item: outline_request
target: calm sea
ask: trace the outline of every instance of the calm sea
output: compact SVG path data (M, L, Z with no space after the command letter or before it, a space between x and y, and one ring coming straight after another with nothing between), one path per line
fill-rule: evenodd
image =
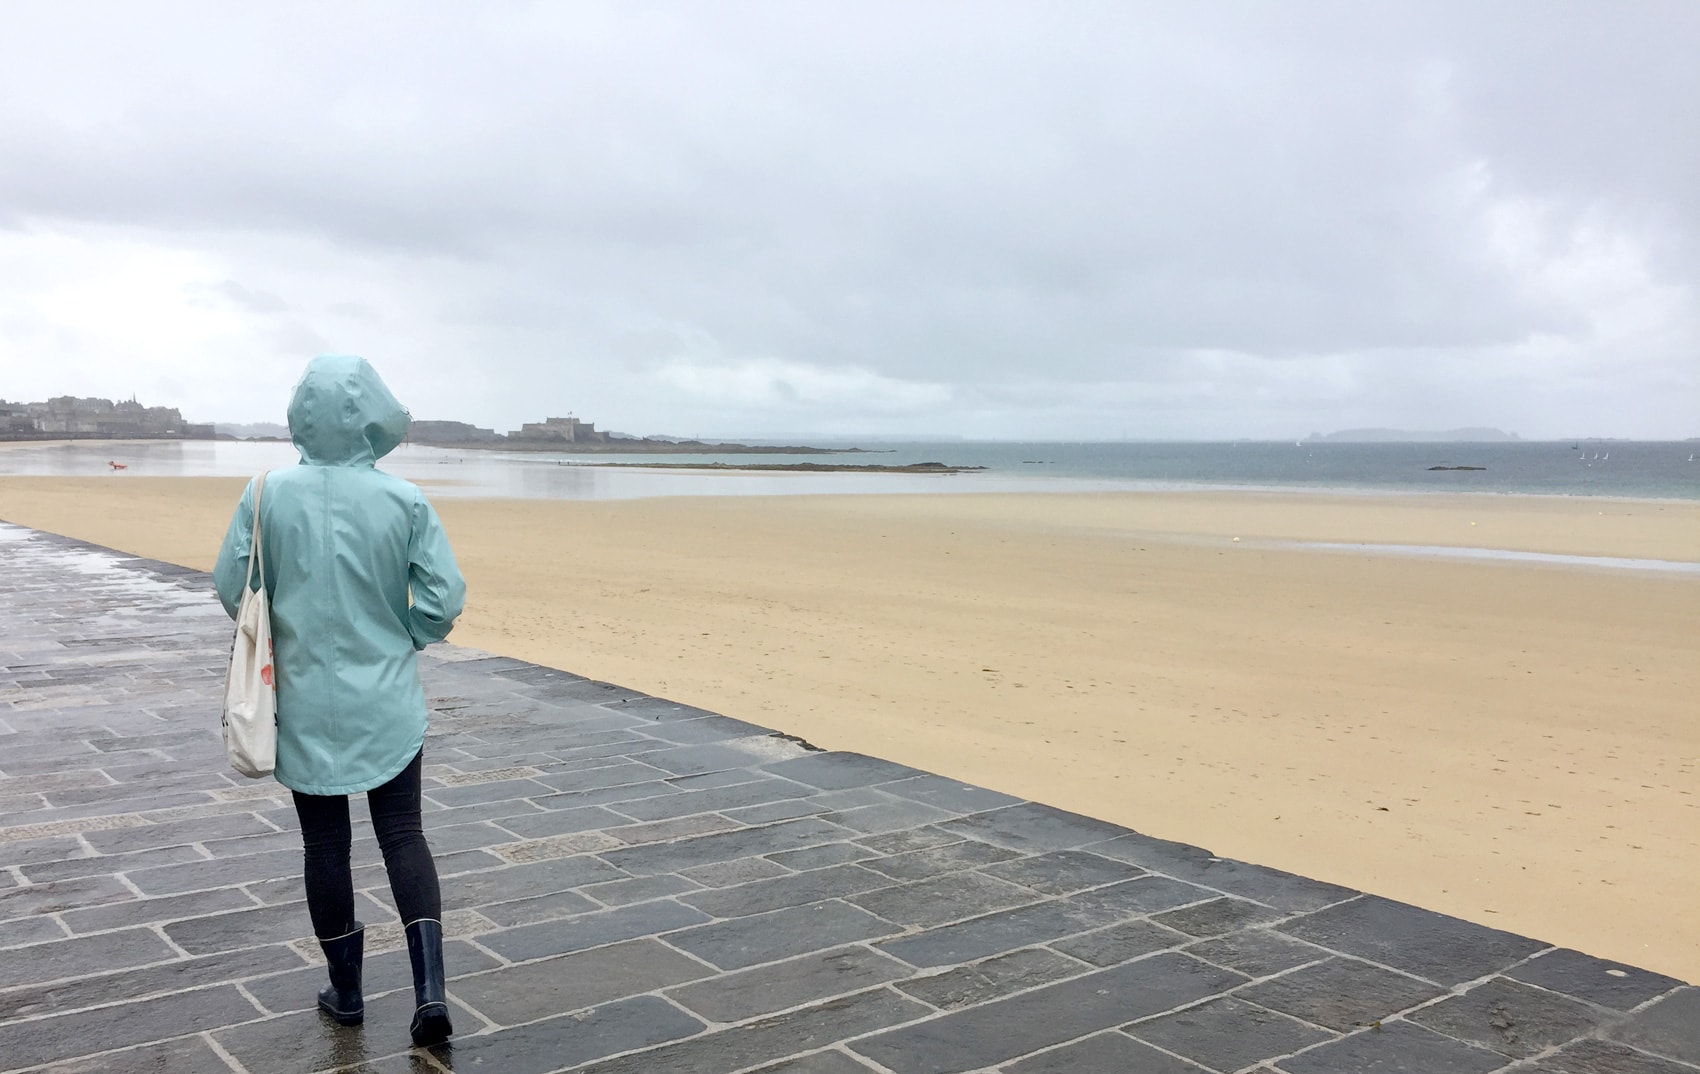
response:
M384 460L384 468L427 486L433 495L587 499L688 495L774 495L830 493L1240 488L1393 493L1504 493L1700 500L1700 442L1568 441L1497 443L1075 443L947 442L873 444L866 454L823 456L585 456L453 450L406 445ZM289 444L240 442L98 442L0 446L0 474L151 476L241 476L296 462ZM643 462L719 462L939 463L987 467L983 472L950 475L746 473L704 473L644 469ZM630 468L588 464L629 461ZM1468 470L1433 470L1437 466L1481 467Z

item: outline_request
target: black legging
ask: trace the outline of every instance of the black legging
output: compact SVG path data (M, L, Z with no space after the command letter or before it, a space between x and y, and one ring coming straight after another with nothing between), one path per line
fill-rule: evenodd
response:
M421 752L403 770L386 783L367 792L371 816L398 911L404 924L421 919L441 919L440 885L421 822ZM292 792L301 825L304 849L304 875L309 912L316 936L329 940L352 931L355 926L353 889L350 863L351 831L347 796L339 795L310 795Z

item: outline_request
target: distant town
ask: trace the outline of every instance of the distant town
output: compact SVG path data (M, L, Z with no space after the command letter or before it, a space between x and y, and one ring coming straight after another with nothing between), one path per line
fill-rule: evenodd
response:
M110 439L214 439L218 436L212 423L187 423L177 408L144 406L134 398L114 402L108 399L63 396L36 403L10 403L0 398L0 440Z
M595 424L572 416L550 417L541 422L527 423L503 436L491 430L456 421L415 420L410 427L409 441L429 446L518 451L570 451L576 454L835 454L860 450L798 446L751 445L664 437L640 437L597 430Z
M235 425L186 422L177 408L145 406L133 398L116 402L105 398L61 396L43 402L15 403L0 399L0 440L189 440L288 439L288 427L270 423ZM665 437L639 437L597 430L594 424L569 415L527 424L505 435L464 422L444 420L414 420L407 440L418 445L461 448L620 454L645 453L690 454L830 454L854 449L715 443Z

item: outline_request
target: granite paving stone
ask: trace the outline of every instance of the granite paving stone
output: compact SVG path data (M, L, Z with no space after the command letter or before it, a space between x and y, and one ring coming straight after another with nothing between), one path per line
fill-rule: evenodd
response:
M36 839L26 839L0 843L0 866L25 865L86 856L88 852L77 836L72 834L65 834Z
M713 974L711 969L652 938L647 937L458 979L451 988L456 997L500 1025L515 1025L649 993Z
M966 836L932 827L922 827L912 829L888 832L876 835L864 835L854 840L859 844L883 855L895 855L947 845L966 840Z
M702 773L673 776L667 782L672 786L683 791L708 790L728 787L755 782L765 782L774 777L746 768L710 771Z
M623 825L606 829L605 834L626 844L633 845L675 841L680 838L736 829L744 826L718 813L702 813L670 819Z
M0 988L8 988L33 982L39 983L163 961L178 958L178 953L149 928L132 928L91 936L62 939L11 949L0 963Z
M668 943L721 968L734 970L852 942L879 938L900 931L897 926L859 908L835 899L690 928L665 937Z
M481 938L482 945L511 961L522 961L562 954L644 936L669 932L707 921L707 915L669 899L663 899L508 929Z
M117 873L127 873L132 870L191 861L207 861L207 856L192 846L180 845L113 855L97 855L40 862L23 867L21 871L34 884L50 883L57 880Z
M1147 920L1135 920L1054 942L1051 947L1055 950L1095 966L1111 966L1160 950L1180 947L1190 941L1191 937Z
M1169 928L1198 937L1212 937L1234 932L1248 926L1279 920L1287 915L1272 908L1235 897L1222 897L1183 908L1155 915L1153 920Z
M1626 1020L1614 1026L1608 1035L1613 1039L1662 1057L1700 1066L1700 988L1685 987L1670 993L1631 1014Z
M487 1034L457 1039L451 1047L439 1047L435 1052L455 1068L494 1071L504 1074L534 1074L576 1068L597 1059L692 1036L702 1032L702 1023L664 1000L650 995L608 1003L581 1014L557 1017Z
M1277 870L1219 857L1204 849L1126 832L1104 842L1088 846L1092 852L1117 859L1185 881L1257 901L1276 908L1291 911L1317 910L1358 895L1355 891Z
M285 789L228 772L215 722L231 627L203 574L0 523L0 1039L0 1070L286 1074L556 1074L836 1074L1138 1072L1521 1071L1527 1074L1700 1074L1700 1002L1682 982L1106 823L879 758L820 750L756 725L569 672L450 646L432 646L419 656L429 709L425 820L443 884L454 1042L427 1052L409 1049L410 965L370 825L356 809L356 913L368 923L365 1027L340 1028L312 1008L325 971L303 902L298 822Z
M1022 858L987 867L981 871L996 878L1023 885L1048 895L1063 895L1136 877L1144 872L1139 867L1084 851L1065 850Z
M1334 1034L1274 1011L1230 996L1130 1025L1125 1031L1143 1041L1191 1060L1214 1071L1237 1071L1262 1061L1287 1055L1335 1038Z
M872 1069L842 1052L836 1051L821 1051L812 1055L763 1067L751 1074L868 1074Z
M974 873L952 873L926 880L882 889L851 897L848 901L899 925L915 928L927 928L1035 902L1038 897L1030 890Z
M629 818L599 806L578 807L512 814L492 821L501 829L510 833L513 839L535 838L586 831L598 830L629 823ZM427 833L430 840L434 833Z
M859 754L835 751L819 753L764 765L762 770L825 790L871 787L929 773L890 761Z
M295 831L268 831L264 834L245 836L234 838L199 841L199 845L215 858L231 857L282 850L293 850L299 846L301 836Z
M1079 907L1127 915L1159 912L1206 901L1213 896L1208 890L1160 876L1146 875L1122 882L1075 893L1067 901Z
M968 814L1021 803L1020 798L935 775L926 774L882 784L881 788L884 793L917 801L959 814Z
M921 880L944 873L959 871L1006 860L1016 856L1016 852L974 840L964 841L940 847L884 857L867 863L866 867L896 880ZM986 873L996 879L995 874Z
M733 770L741 772L751 764L756 755L727 746L717 745L674 746L658 742L659 749L632 754L635 758L645 764L659 768L673 775L692 775Z
M123 968L123 963L98 967L98 973L56 982L9 988L0 992L0 1023L115 1003L129 1002L154 995L179 992L254 976L300 969L302 960L288 948L280 945L161 963L138 968Z
M65 938L66 932L52 917L38 916L19 918L0 923L0 949L16 947Z
M804 871L819 869L835 865L858 862L879 856L878 852L864 846L849 842L824 844L799 850L776 853L766 856L772 861L789 869Z
M1125 916L1122 912L1101 907L1085 907L1059 900L998 912L877 944L882 951L922 968L955 965L1089 931L1111 923Z
M595 900L575 890L562 890L526 898L496 903L481 903L476 905L477 912L499 926L508 927L537 923L594 911L604 906L625 905L607 900Z
M182 895L138 900L69 912L62 915L62 920L73 933L86 934L141 924L173 921L253 907L256 901L238 888L222 888Z
M744 884L788 874L790 870L765 857L745 857L678 870L680 875L704 887L726 887Z
M4 1060L15 1069L141 1044L247 1021L260 1015L234 986L224 985L8 1024L3 1029L6 1044Z
M1329 957L1331 952L1280 933L1261 928L1250 928L1193 944L1185 948L1186 953L1244 973L1254 978L1261 978Z
M667 995L677 1003L712 1022L738 1022L829 998L856 992L907 976L912 971L904 964L861 946L847 946L814 953L800 958L758 966L670 990Z
M907 829L951 819L955 815L948 811L922 803L902 800L893 800L834 811L821 815L823 819L853 831L871 834Z
M1601 1013L1594 1007L1498 976L1431 1006L1425 1007L1406 1015L1411 1021L1455 1038L1478 1043L1515 1058L1531 1056L1581 1036L1590 1035L1602 1024Z
M1003 1074L1083 1074L1087 1072L1142 1074L1202 1074L1203 1068L1118 1032L1099 1033L1072 1044L1046 1051L1000 1068Z
M1340 1039L1276 1062L1275 1069L1292 1074L1362 1074L1368 1070L1378 1074L1483 1074L1504 1068L1510 1062L1504 1055L1464 1043L1404 1021L1397 1021L1356 1032Z
M302 864L302 853L298 850L282 850L250 856L189 862L128 872L126 878L147 896L174 894L282 878L292 878L298 882Z
M1693 1074L1695 1067L1656 1057L1615 1042L1586 1039L1568 1045L1529 1064L1509 1068L1520 1074Z
M597 858L585 854L464 873L440 880L445 908L454 909L479 907L484 904L564 891L587 885L622 878L625 874Z
M602 788L628 787L665 781L673 773L655 766L628 760L623 758L619 763L560 772L546 771L534 781L563 793L579 793ZM671 790L663 785L660 791Z
M191 954L204 954L257 946L312 936L312 929L305 902L283 904L196 917L164 925L163 930L172 942Z
M851 1043L851 1050L902 1074L955 1074L994 1065L1223 992L1244 980L1243 976L1171 952L950 1013L920 1023Z
M115 876L104 875L70 879L0 891L0 920L51 913L135 899L134 891Z
M57 1063L46 1069L47 1074L230 1074L234 1070L200 1036L185 1036L173 1040L71 1059Z
M657 1074L675 1071L693 1074L725 1074L823 1049L829 1045L926 1016L931 1010L883 987L705 1034L678 1043L588 1065L579 1074Z
M661 722L694 719L718 715L710 711L655 697L639 697L611 703L607 706L610 710L652 721Z
M1081 846L1083 844L1110 839L1125 830L1116 825L1034 802L1033 801L977 813L941 824L945 830L1025 852L1036 853Z
M1278 927L1282 932L1451 986L1506 968L1549 946L1539 941L1484 927L1411 906L1372 896L1364 896L1297 918Z
M1045 949L1029 948L936 973L911 977L894 985L898 990L942 1010L950 1010L970 1006L1026 989L1088 972L1089 967Z
M1553 949L1504 971L1506 976L1615 1010L1627 1011L1683 985L1679 980L1635 967L1592 957L1570 949Z
M1343 1032L1389 1018L1441 994L1443 990L1433 984L1349 958L1332 957L1322 962L1309 965L1241 989L1240 997L1319 1025Z
M434 853L450 853L464 850L489 848L519 841L516 836L491 822L479 822L433 829L428 838L429 845Z
M492 802L520 800L554 793L555 789L530 779L511 779L432 789L429 796L435 801L449 808Z
M648 900L693 892L700 889L700 885L678 874L662 874L660 875L608 881L596 884L587 885L580 889L584 895L608 906L620 906Z
M486 821L497 821L499 826L506 827L499 822L521 816L545 815L548 811L526 799L510 799L472 805L423 811L422 816L427 837L434 828L458 826L462 824Z
M743 721L716 715L709 715L691 720L649 721L643 733L662 741L674 744L704 744L749 737L765 737L772 733L766 729Z
M605 852L599 856L611 865L637 875L686 870L696 866L725 862L752 855L840 840L847 834L845 830L813 818L804 818L773 825L702 836L665 844L655 844Z
M671 795L620 802L614 808L620 813L637 820L657 820L744 806L767 804L807 797L811 788L786 780L773 778L699 790L687 790Z
M410 989L366 998L366 1024L362 1027L341 1027L315 1009L258 1019L213 1031L212 1038L251 1074L309 1074L373 1061L408 1050L407 1024L415 1006ZM455 1002L450 994L450 1017L458 1026L477 1024L472 1014Z
M719 918L741 917L819 901L827 898L852 896L877 888L889 887L894 882L889 878L852 863L683 895L680 901Z
M811 798L793 798L753 806L730 808L723 811L726 816L746 825L766 825L777 821L799 817L824 814L833 811L829 806Z

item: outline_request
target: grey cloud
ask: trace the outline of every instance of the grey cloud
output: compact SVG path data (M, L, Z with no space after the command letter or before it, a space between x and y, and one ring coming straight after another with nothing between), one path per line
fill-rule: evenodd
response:
M1465 405L1426 355L1460 354L1444 375L1495 386L1541 376L1519 347L1537 338L1587 346L1601 322L1589 285L1534 273L1517 258L1562 259L1589 234L1615 234L1646 254L1652 285L1700 288L1694 177L1700 174L1700 11L1688 4L1152 5L939 4L430 7L407 19L355 8L326 23L277 9L183 8L176 19L115 7L99 25L41 8L27 13L1 50L0 216L141 228L205 243L240 261L259 235L312 236L334 254L408 277L409 313L507 354L515 369L645 374L673 358L724 364L767 358L959 387L959 406L988 384L1073 383L1054 400L1063 414L1103 384L1194 385L1199 407L1281 408L1306 390L1288 377L1327 355L1348 360L1353 376L1310 384L1316 403L1345 383L1366 408L1398 409L1400 396L1449 412ZM1241 354L1240 383L1269 361L1269 395L1235 397L1212 353ZM340 345L338 334L307 318L277 346ZM1618 354L1693 379L1689 356ZM279 315L260 289L225 296L254 315ZM1524 253L1504 249L1505 213L1522 212ZM324 295L320 308L372 307L370 296Z

